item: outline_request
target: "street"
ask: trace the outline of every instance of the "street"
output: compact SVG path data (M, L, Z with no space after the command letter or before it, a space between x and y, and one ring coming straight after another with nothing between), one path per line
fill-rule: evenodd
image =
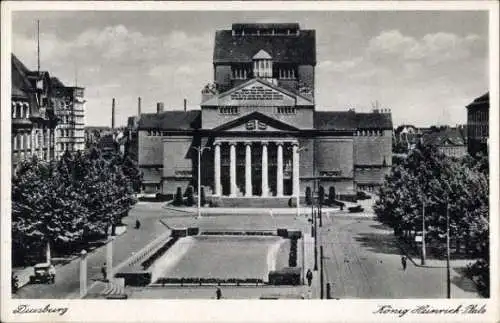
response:
M161 203L142 203L140 202L131 209L128 217L124 217L123 221L128 227L127 231L122 235L116 238L113 250L113 260L115 266L129 257L135 252L139 250L167 229L157 220L161 217L165 215L165 210L161 208ZM79 260L76 259L66 265L56 268L57 272L55 284L29 284L18 290L17 294L12 295L15 298L79 298ZM106 247L101 247L88 254L88 282L89 288L93 282L93 279L101 279L102 277L100 270L106 259ZM134 229L134 224L136 219L141 220L141 228L138 230Z
M409 260L406 271L402 271L401 258L401 251L391 229L370 218L363 218L347 216L337 216L323 217L323 228L317 228L321 231L318 247L323 244L324 248L325 284L329 282L332 286L332 297L337 298L446 298L446 268L438 268L417 267ZM457 271L452 268L452 298L474 298L478 297L472 285L467 283L465 278L461 278ZM319 270L314 274L319 275Z

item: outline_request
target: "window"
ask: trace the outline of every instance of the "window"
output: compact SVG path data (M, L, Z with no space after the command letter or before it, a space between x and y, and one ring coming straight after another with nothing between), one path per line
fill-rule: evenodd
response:
M279 78L282 79L295 79L296 77L295 69L293 68L279 68Z
M296 109L295 107L287 106L285 107L277 107L277 113L280 114L296 114Z
M248 73L246 68L244 67L233 67L232 70L232 75L233 79L247 79Z
M234 106L230 106L226 107L219 107L219 114L230 115L235 115L239 114L239 108Z

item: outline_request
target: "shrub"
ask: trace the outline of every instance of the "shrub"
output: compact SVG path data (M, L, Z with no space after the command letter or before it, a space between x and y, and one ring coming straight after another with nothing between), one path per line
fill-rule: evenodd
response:
M330 186L329 191L329 193L328 200L331 205L335 200L336 196L335 197L336 193L335 188L334 186Z
M177 189L174 201L173 200L173 205L175 206L179 206L183 205L183 200L182 191L181 187L177 187Z
M199 196L200 200L200 204L203 206L207 203L205 191L205 189L202 185L201 189L200 198Z
M280 237L287 238L288 236L288 231L287 229L279 228L277 230L277 235Z
M191 185L187 187L186 193L186 197L187 197L186 201L186 205L189 206L193 206L194 204L194 196L193 187Z
M306 188L305 195L305 201L307 205L311 205L312 203L312 196L311 189L308 185Z
M268 275L269 284L274 285L300 285L301 269L299 268L290 268L286 267L279 270L270 271Z
M289 267L296 267L297 265L297 238L296 240L295 238L290 240L290 244L289 263Z
M324 204L325 192L324 187L322 186L319 187L318 196L318 201L320 205L323 205Z
M199 233L199 228L197 227L192 227L187 229L187 235L189 236L198 235Z

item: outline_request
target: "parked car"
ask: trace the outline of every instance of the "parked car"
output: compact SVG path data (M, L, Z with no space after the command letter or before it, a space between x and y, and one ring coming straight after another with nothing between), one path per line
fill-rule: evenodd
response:
M363 191L358 191L356 196L358 200L363 200L370 199L371 197L370 195Z
M54 284L55 280L56 273L54 265L53 265L49 263L39 263L34 266L34 275L30 276L30 282L33 283L37 282Z
M353 207L349 207L348 210L351 213L359 213L364 211L364 209L361 205L357 205Z

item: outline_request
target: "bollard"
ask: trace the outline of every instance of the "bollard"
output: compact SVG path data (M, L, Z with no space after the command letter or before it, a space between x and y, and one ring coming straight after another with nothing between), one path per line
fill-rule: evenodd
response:
M326 297L327 299L331 299L331 285L332 284L328 283L326 285Z
M87 293L87 260L86 258L87 254L86 250L82 250L81 252L80 267L80 298L84 298Z

